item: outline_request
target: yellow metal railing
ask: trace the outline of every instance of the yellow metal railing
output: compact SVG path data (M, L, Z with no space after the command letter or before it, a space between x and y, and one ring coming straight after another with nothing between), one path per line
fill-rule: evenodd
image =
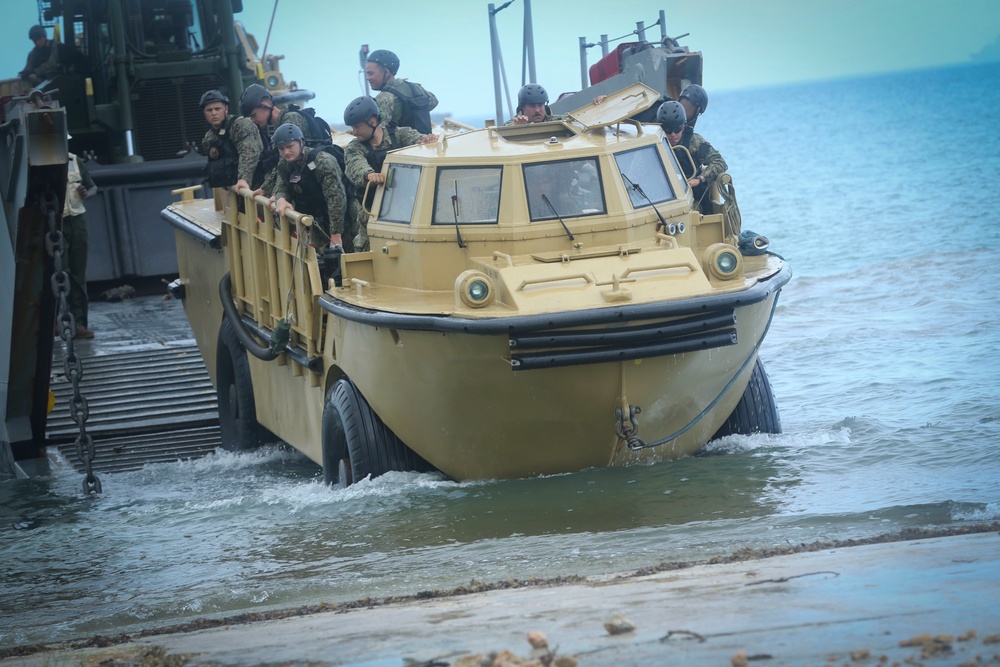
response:
M316 301L323 292L315 248L309 245L308 229L313 223L312 217L289 209L280 217L273 211L267 198L253 195L249 189L242 189L238 195L234 188L225 192L228 198L223 225L223 239L228 248L228 260L234 299L242 311L250 315L260 326L274 330L283 318L291 324L289 346L303 348L310 359L322 353L321 315Z

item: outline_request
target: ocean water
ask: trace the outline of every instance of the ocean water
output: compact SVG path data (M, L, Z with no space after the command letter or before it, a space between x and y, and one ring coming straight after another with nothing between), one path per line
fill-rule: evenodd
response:
M908 528L953 526L1000 519L1000 219L1000 132L1000 65L991 64L715 94L698 129L729 161L746 228L766 235L794 269L762 351L783 421L784 434L722 438L698 456L660 465L502 482L454 483L434 474L393 474L340 491L325 487L316 466L276 446L240 455L223 452L197 461L152 465L136 472L104 476L104 495L83 498L78 474L58 460L50 478L0 483L0 647L114 634L202 617L455 587L469 582L622 572L668 560L699 560L736 550L871 536Z

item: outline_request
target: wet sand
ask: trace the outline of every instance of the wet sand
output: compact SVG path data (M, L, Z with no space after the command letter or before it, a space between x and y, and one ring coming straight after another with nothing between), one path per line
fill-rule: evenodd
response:
M638 572L612 576L525 582L476 583L453 591L425 591L411 597L361 601L202 621L113 638L103 637L57 646L0 650L0 665L261 665L364 665L368 667L493 664L491 654L510 650L510 660L532 658L527 633L543 633L549 648L535 651L535 659L553 658L552 664L609 665L703 664L734 665L912 664L935 660L940 664L992 664L1000 659L1000 526L993 524L939 532L914 531L866 541L792 546L764 552L744 552L702 563L666 563ZM612 635L604 625L613 618L633 630Z

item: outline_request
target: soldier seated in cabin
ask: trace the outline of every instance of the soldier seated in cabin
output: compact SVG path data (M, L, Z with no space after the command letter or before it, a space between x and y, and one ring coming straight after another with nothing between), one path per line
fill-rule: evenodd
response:
M273 197L274 209L280 216L293 206L295 211L312 216L315 224L310 228L310 243L319 248L339 246L349 252L352 248L352 229L345 229L345 223L354 224L347 219L348 204L342 179L342 171L335 156L319 148L306 148L303 134L297 126L290 124L283 124L276 129L272 139L281 159L278 164L276 187ZM346 234L347 244L343 241Z
M252 184L254 174L263 148L258 130L250 120L229 115L229 99L220 90L209 90L203 94L200 103L206 121L210 126L203 140L203 149L208 158L208 182L211 187L228 187L241 182L249 182L256 187L261 183Z
M516 109L516 115L504 125L517 125L566 119L566 114L552 115L548 104L549 98L546 90L540 84L527 84L518 91L518 105Z
M656 120L661 126L671 146L681 145L688 149L694 161L695 173L685 173L697 207L703 213L711 213L708 194L713 182L729 168L721 155L711 144L698 134L694 133L687 124L687 117L684 105L680 102L668 101L662 104L657 111Z
M380 49L373 52L368 56L364 71L366 80L373 90L380 91L375 99L380 111L381 117L387 125L412 128L424 134L432 132L430 113L438 104L437 97L420 84L396 77L400 62L398 57L391 51Z
M359 196L363 196L369 183L379 186L384 184L385 178L381 171L387 153L394 149L424 143L437 141L438 137L433 134L423 134L409 127L395 127L382 121L381 111L376 101L367 95L354 99L345 109L344 121L355 138L345 148L345 165L346 175L354 185ZM367 220L368 214L362 208L357 216L358 234L354 241L355 249L368 251ZM374 192L373 188L369 191L373 199Z

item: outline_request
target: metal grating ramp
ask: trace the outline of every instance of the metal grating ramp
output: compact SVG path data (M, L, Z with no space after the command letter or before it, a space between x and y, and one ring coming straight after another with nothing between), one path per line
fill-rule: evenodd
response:
M202 457L221 445L215 392L190 328L181 302L151 295L119 302L91 301L90 324L96 332L95 339L75 341L75 348L82 361L81 391L90 404L86 427L95 444L94 470L113 472L135 470L149 463L174 461ZM63 374L63 345L57 340L54 345L51 386L56 402L47 424L47 439L78 471L84 471L77 457L74 442L79 430L70 418L68 404L73 390Z
M136 470L147 463L194 458L207 454L220 445L215 391L206 372L197 346L191 344L154 350L84 357L81 391L89 403L89 416L86 423L87 432L94 438L97 454L93 464L96 471ZM62 374L61 365L54 365L55 376L51 385L57 403L48 420L48 438L76 468L83 470L76 456L74 442L78 429L70 417L68 405L73 390Z

